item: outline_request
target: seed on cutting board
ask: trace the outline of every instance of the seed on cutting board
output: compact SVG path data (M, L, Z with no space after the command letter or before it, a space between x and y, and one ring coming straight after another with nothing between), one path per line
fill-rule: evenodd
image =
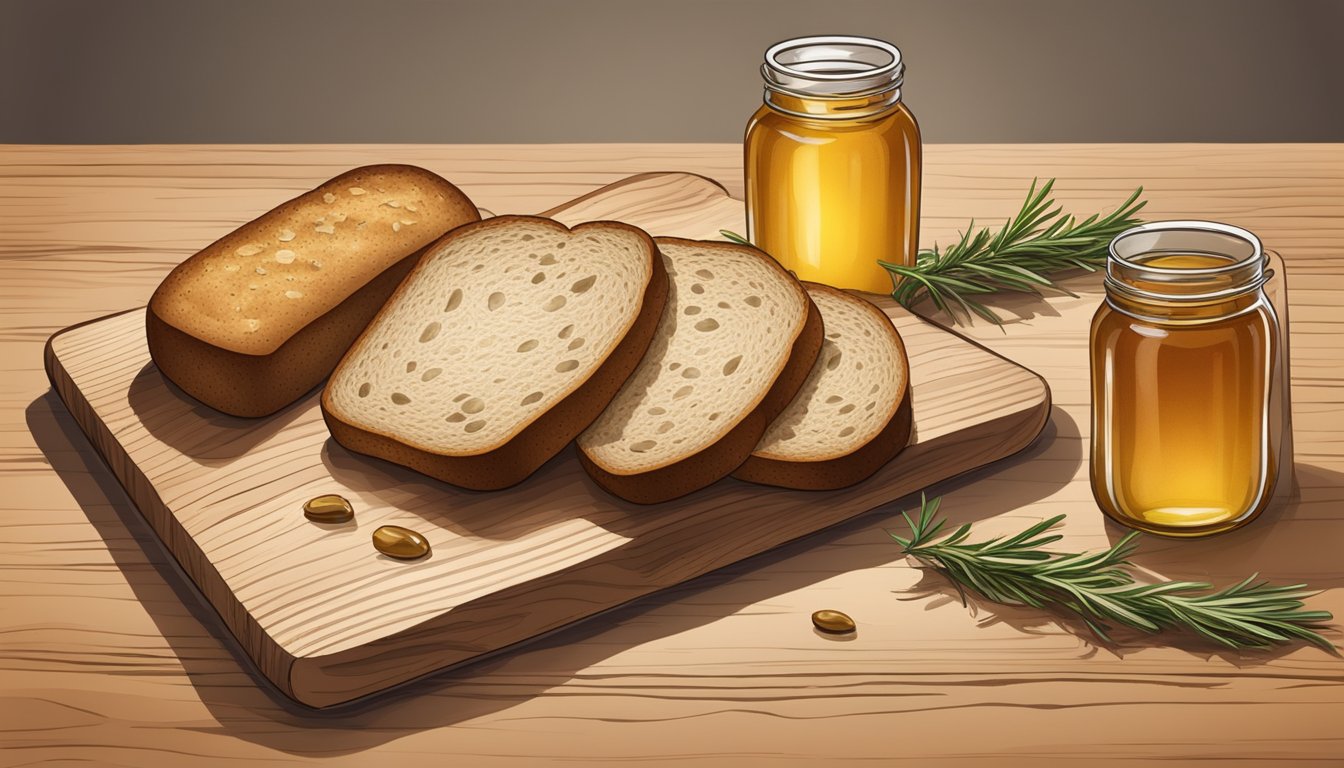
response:
M374 546L378 551L390 557L407 560L417 559L430 554L430 546L427 540L420 534L412 530L398 526L384 525L374 531L372 538Z
M856 625L852 618L842 612L833 610L820 610L813 613L811 617L815 627L823 631L833 633L846 633L855 631Z
M350 521L354 515L353 508L348 500L338 495L331 494L319 496L309 500L303 506L304 515L309 520L320 523L342 523Z

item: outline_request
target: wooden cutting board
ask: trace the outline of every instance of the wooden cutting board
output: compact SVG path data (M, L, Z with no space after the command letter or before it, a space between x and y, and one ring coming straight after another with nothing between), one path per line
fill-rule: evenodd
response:
M250 421L224 416L196 403L166 382L148 358L142 307L65 329L48 340L45 363L54 387L163 542L267 678L292 698L312 707L333 706L499 650L822 529L937 482L1013 454L1033 442L1047 421L1051 394L1042 378L955 334L929 324L884 298L874 296L904 337L912 367L914 438L898 459L858 487L823 493L787 491L728 480L679 500L652 507L629 505L603 493L582 472L571 447L513 490L491 493L465 492L387 463L350 453L328 438L314 393L271 418ZM684 174L647 174L611 185L547 213L569 224L600 218L624 219L656 234L716 238L720 227L744 232L742 204L708 179ZM418 562L393 561L373 551L369 534L384 523L417 529L430 540L434 554ZM300 509L305 499L332 492L350 498L357 511L354 523L329 527L306 521Z

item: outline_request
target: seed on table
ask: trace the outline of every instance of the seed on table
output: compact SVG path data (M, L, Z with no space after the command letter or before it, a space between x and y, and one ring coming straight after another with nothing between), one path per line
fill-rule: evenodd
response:
M348 500L339 495L332 494L315 497L304 503L303 508L305 517L313 522L324 523L342 523L350 521L354 515L353 507Z
M430 553L430 546L427 540L417 532L400 526L384 525L374 531L372 537L374 547L380 552L390 557L406 560L411 560L423 557Z
M831 633L847 633L855 631L856 625L852 618L842 612L828 609L814 612L811 617L815 627L820 630Z

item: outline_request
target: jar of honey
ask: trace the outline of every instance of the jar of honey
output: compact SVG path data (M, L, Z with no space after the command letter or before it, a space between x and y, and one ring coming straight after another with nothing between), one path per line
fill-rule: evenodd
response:
M886 42L862 37L832 36L791 39L768 48L762 70L765 84L764 103L748 122L744 144L748 232L749 239L802 279L886 294L892 290L892 279L877 260L913 266L917 250L921 175L921 140L916 120L901 100L904 66L899 49Z
M1092 436L1091 485L1100 508L1115 521L1142 531L1173 536L1199 536L1238 528L1256 517L1269 503L1278 475L1278 440L1271 404L1277 399L1280 347L1279 320L1263 289L1268 277L1261 242L1245 229L1209 222L1175 221L1144 224L1121 233L1110 244L1105 280L1106 296L1091 325Z

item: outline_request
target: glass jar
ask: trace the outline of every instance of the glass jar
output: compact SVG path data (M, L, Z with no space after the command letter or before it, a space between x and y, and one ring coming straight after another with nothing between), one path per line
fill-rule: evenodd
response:
M860 37L834 36L793 39L769 47L762 70L765 84L764 103L748 122L744 144L748 233L750 240L802 279L843 287L889 294L893 278L876 263L879 259L912 266L917 252L921 174L921 141L916 120L900 99L904 67L899 49L886 42Z
M1199 536L1237 528L1255 518L1269 503L1279 471L1271 405L1277 378L1280 341L1278 319L1263 289L1268 277L1261 242L1245 229L1209 222L1177 221L1145 224L1120 233L1110 245L1105 281L1106 296L1091 325L1092 437L1091 484L1100 508L1115 521L1142 531L1173 536Z

